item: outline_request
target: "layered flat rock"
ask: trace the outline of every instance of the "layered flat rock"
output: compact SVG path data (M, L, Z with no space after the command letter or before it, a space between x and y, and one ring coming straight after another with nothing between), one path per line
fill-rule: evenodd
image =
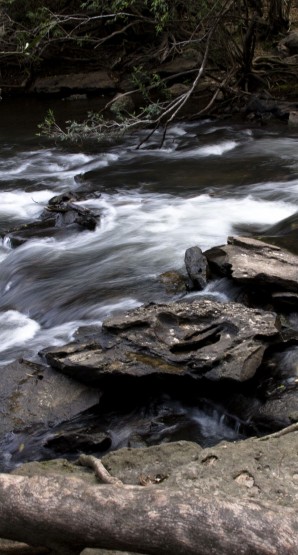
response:
M274 245L270 245L261 241L252 238L244 237L229 237L227 245L210 249L204 253L212 270L222 275L229 275L236 281L243 284L255 284L261 286L268 286L274 290L298 292L298 256L291 253L286 250Z
M140 377L152 374L166 374L174 376L189 375L196 378L205 377L214 380L226 378L243 381L252 377L261 363L266 346L279 336L275 323L276 319L275 313L261 310L251 309L237 303L222 304L209 300L196 300L192 302L174 302L162 305L151 304L109 319L105 321L96 341L89 343L73 343L62 347L46 349L43 354L49 364L76 379L95 384L111 375Z
M36 79L31 87L32 92L47 94L64 93L68 91L85 92L91 92L115 89L117 82L117 78L109 72L102 70L85 73L76 73L39 77Z

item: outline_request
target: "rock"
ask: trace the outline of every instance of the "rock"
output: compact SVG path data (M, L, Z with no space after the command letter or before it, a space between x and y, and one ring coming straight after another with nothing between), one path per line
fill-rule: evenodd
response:
M17 361L0 368L1 378L0 402L1 406L0 435L8 432L21 430L35 425L50 426L69 419L91 407L98 404L100 397L99 392L86 386L74 382L49 368L27 361Z
M247 104L244 110L245 115L250 119L253 117L257 119L266 120L272 117L274 117L280 120L288 120L290 109L290 105L270 98L262 98L255 95Z
M198 81L198 82L195 89L196 92L201 94L205 92L212 92L212 93L218 90L218 86L219 86L218 80L216 80L210 77L204 76Z
M80 555L140 555L136 553L127 552L101 549L97 549L87 548L83 550Z
M164 286L167 293L172 295L180 293L186 293L186 276L182 275L183 274L177 271L172 270L165 272L159 276L159 280Z
M49 549L42 547L31 546L27 544L19 542L12 541L10 540L0 539L0 555L49 555Z
M298 111L292 111L289 113L288 124L289 126L293 127L297 127L298 125Z
M64 98L63 100L68 101L84 101L88 100L88 98L87 94L73 94Z
M85 230L94 231L98 223L99 216L91 211L87 208L77 205L72 201L81 200L81 195L69 192L65 192L50 199L47 208L43 211L39 220L26 224L20 226L7 232L6 235L10 240L13 247L17 247L30 239L38 237L60 237L62 228L64 231L68 229L72 231L74 226L79 231Z
M120 479L127 485L140 485L167 490L168 488L185 491L194 491L203 497L227 500L255 500L264 503L297 509L298 503L298 464L297 460L298 432L293 431L279 437L255 438L235 443L223 442L215 447L204 449L193 443L182 441L141 449L122 449L104 456L101 461L110 474ZM13 474L24 476L50 476L54 479L63 476L81 479L90 484L101 487L91 469L59 459L55 461L35 462L23 465L14 470ZM1 544L16 550L7 552L16 555L39 555L38 548L31 548L36 551L27 551L28 546L5 540ZM116 551L98 550L86 548L81 555L121 555ZM21 551L16 551L18 544Z
M41 221L33 222L19 226L10 230L6 232L5 237L9 239L11 246L15 248L23 244L28 240L35 238L42 238L47 237L58 238L61 234L61 228L57 228L55 225L55 218L54 217Z
M281 385L276 389L276 393L269 398L260 406L258 411L254 415L253 419L257 426L261 428L270 430L275 429L277 430L288 426L295 422L298 422L298 379L297 383L293 385L293 391L289 390L286 386Z
M158 478L160 483L166 484L169 478L175 470L184 465L196 460L203 450L200 446L195 443L184 441L165 443L160 445L143 448L132 449L124 448L120 450L111 452L103 457L102 461L104 465L111 474L118 477L122 481L127 484L134 485L140 485L141 479L146 476L151 478L152 482L158 483Z
M253 418L258 427L264 427L268 429L279 429L298 421L298 347L290 341L289 344L285 343L282 347L272 352L259 373L259 383L258 387L260 398L262 401L255 412Z
M181 96L182 94L186 94L189 90L189 86L186 85L182 83L176 83L169 87L168 91L171 96L175 98Z
M142 475L151 477L166 476L160 485L164 487L193 488L198 491L204 496L214 495L218 497L256 498L262 501L271 501L288 505L297 506L298 500L298 468L297 461L298 431L276 439L272 438L265 441L251 439L235 443L222 443L215 447L203 449L196 445L184 441L149 448L132 450L122 449L104 456L102 462L112 475L116 476L126 483L137 485Z
M261 235L258 235L256 238L262 241L278 246L295 254L298 255L298 212L297 212L273 225L268 227L262 231Z
M233 278L236 282L244 284L251 284L255 287L261 286L273 291L279 291L298 292L298 256L276 246L271 245L255 239L246 237L229 237L227 245L210 249L204 253L212 270L221 275L227 275Z
M183 302L160 305L151 304L105 321L96 341L89 343L73 343L63 347L48 348L41 353L50 365L76 379L93 384L100 383L112 376L124 376L139 377L151 375L190 376L197 378L205 377L214 380L227 378L239 381L245 381L252 377L260 364L268 342L279 336L275 325L276 315L265 311L250 309L236 303L221 304L210 300L195 300L191 303Z
M276 438L257 439L253 438L243 441L232 443L223 442L216 446L204 449L193 443L182 441L145 448L129 449L125 448L108 454L101 458L102 462L111 475L121 479L125 484L138 485L146 483L164 488L194 489L203 496L210 497L246 499L255 498L262 502L269 502L296 507L298 503L298 463L297 459L298 433L294 431ZM62 460L40 463L30 463L17 468L13 473L30 476L35 475L74 475L95 484L95 478L92 472L79 466L70 464Z
M73 203L79 199L78 195L74 192L70 191L67 191L62 193L51 198L48 202L48 206L51 211L51 209L55 210L55 207L64 206L69 202ZM45 212L46 216L47 212Z
M176 74L199 67L201 64L203 58L201 52L193 48L188 48L183 52L183 56L177 56L171 61L164 63L155 70L161 73L172 75L170 74Z
M296 312L298 304L298 293L286 292L275 292L277 293L272 293L271 297L273 306L276 311L285 312L289 311L290 312Z
M76 224L81 227L92 231L95 229L98 222L98 215L93 213L87 208L76 204L73 201L85 200L86 198L99 198L101 194L91 194L87 195L83 193L75 193L71 192L66 192L51 198L46 209L42 212L41 219L45 221L50 220L54 213L56 227L65 227L69 225Z
M189 288L192 290L200 290L204 289L207 284L208 272L209 269L207 260L198 246L190 248L186 250L185 255L185 263L186 269L190 279Z
M83 479L90 484L98 484L98 481L95 475L86 467L69 462L67 459L61 458L40 462L34 461L20 465L11 472L11 474L21 475L30 477L33 476L64 476L71 475Z
M107 451L111 446L111 440L108 434L104 432L99 432L95 433L84 429L81 431L65 431L57 432L44 443L45 448L51 449L55 452L55 456L61 455L66 456L70 453L97 453Z
M285 48L287 49L288 55L293 55L298 54L298 30L292 30L286 37L281 40L278 46L279 49L282 49L283 53Z
M52 205L47 208L47 212L48 211L55 214L55 227L66 227L69 225L75 224L91 231L95 230L97 223L97 218L89 209L75 205L76 204L68 202L66 203L60 203L57 205ZM51 216L45 211L42 216L43 220L51 219Z
M135 105L131 95L127 95L120 93L118 93L113 99L112 103L110 107L110 111L117 115L118 114L122 114L124 113L129 114L133 113L135 109Z
M109 72L102 70L86 73L78 73L57 75L42 77L38 77L31 86L30 91L40 94L65 94L68 92L82 93L91 92L98 92L115 89L118 81L115 75Z

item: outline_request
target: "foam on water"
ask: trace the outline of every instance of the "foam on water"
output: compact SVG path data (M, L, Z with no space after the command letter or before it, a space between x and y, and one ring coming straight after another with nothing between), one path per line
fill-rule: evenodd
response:
M0 352L3 352L12 347L21 346L26 344L26 342L32 339L40 328L39 324L25 315L15 310L8 310L8 311L0 313Z
M77 153L73 154L67 153L63 154L55 149L51 150L38 150L10 156L5 161L0 159L0 181L7 181L8 177L16 179L27 179L31 181L40 180L47 178L53 181L53 179L60 181L67 178L70 179L79 174L82 174L88 171L108 166L109 164L118 160L119 156L116 152L101 153L97 155L87 155L83 153Z
M35 218L41 213L48 201L53 196L53 192L49 190L45 190L30 192L25 192L19 189L12 192L0 192L0 218L8 216L13 219L23 219L23 220Z
M178 159L197 158L213 156L220 156L236 148L239 143L233 140L229 140L217 143L212 143L201 147L199 143L196 148L188 148L186 147L179 149L179 135L177 135L172 138L168 138L163 144L163 146L157 149L150 149L146 144L146 148L140 149L140 153L151 156L166 157L170 157L173 159Z
M187 152L187 156L196 156L194 155L203 156L221 156L225 153L235 149L236 148L238 143L235 141L225 141L219 144L214 144L202 147L199 147L198 149Z
M82 204L98 209L102 214L100 224L94 232L75 233L62 240L46 239L30 240L16 249L10 250L1 264L0 285L0 310L12 307L20 312L25 313L48 329L72 322L81 322L85 325L97 323L113 313L136 307L141 303L156 299L154 290L160 293L161 288L156 285L158 276L166 270L181 268L184 263L184 253L189 246L198 245L204 250L209 247L225 243L227 236L233 232L233 224L251 222L270 225L296 212L296 206L281 201L275 202L254 199L250 196L242 198L218 198L204 194L188 198L135 191L128 193L104 194L98 199L93 199ZM211 290L206 294L225 300L225 290L218 292Z
M84 173L88 191L104 188L101 197L78 203L100 213L100 219L95 231L69 234L63 239L31 239L16 249L10 249L8 244L2 244L0 251L0 310L5 311L12 308L40 325L41 329L31 338L34 348L70 339L78 325L100 325L101 321L111 314L139 306L140 303L155 299L155 292L161 291L156 278L166 270L181 268L184 262L184 253L189 246L198 245L204 250L216 245L224 244L236 225L247 224L270 226L295 213L297 209L297 179L287 183L281 182L259 183L249 186L220 189L220 183L214 183L216 193L207 194L200 183L197 189L187 190L187 171L189 166L199 174L205 160L215 157L210 167L222 164L226 153L233 162L241 155L250 159L251 153L259 145L265 144L246 129L240 131L204 122L199 124L177 124L171 127L162 150L146 148L134 150L130 139L121 146L112 145L110 151L89 154L64 152L57 148L33 150L16 154L11 149L7 159L0 162L0 179L21 178L29 180L30 193L27 184L19 183L18 190L0 191L0 218L5 221L34 219L40 214L50 197L71 185L73 190L79 186L73 178ZM139 170L140 155L152 170L152 176L157 184L150 192L150 185L142 187L140 182L129 183L130 170L135 175ZM171 181L171 176L158 171L164 159L169 160L171 171L181 171L181 183L177 187L177 194L162 193L165 180ZM230 299L225 289L220 291L210 287L205 293L223 301ZM130 187L129 191L113 187L113 175L123 177ZM152 147L160 141L163 131L159 130L152 138ZM273 136L266 139L274 152L278 137ZM111 190L105 185L104 178L111 175ZM111 164L115 166L106 172L96 171ZM93 175L90 183L88 175L91 170ZM273 189L277 196L273 199Z
M204 194L185 199L170 195L141 194L137 192L131 193L120 193L112 196L104 195L99 199L89 201L82 204L91 208L102 209L102 217L101 226L98 232L102 235L110 234L113 230L113 239L117 245L133 243L145 245L151 252L161 250L165 252L171 247L171 253L175 252L181 256L187 247L194 244L198 244L204 249L225 242L227 236L231 233L234 224L252 222L258 224L270 225L287 217L296 211L296 205L281 201L273 202L256 199L250 195L243 198L229 198L225 199ZM76 237L76 242L85 241L85 238ZM105 237L105 241L109 241L109 237ZM177 263L177 259L173 259L173 263ZM153 264L157 262L153 259Z
M254 194L260 198L265 199L270 199L271 203L273 201L284 200L290 203L297 204L298 192L298 179L296 178L285 181L268 181L264 183L260 183L254 184L253 189Z
M101 327L103 319L116 314L139 307L141 303L134 299L130 298L124 298L118 301L120 302L96 304L89 310L86 310L85 319L69 321L62 324L51 327L41 327L35 320L31 319L16 311L12 310L0 313L0 350L1 354L0 367L13 361L16 357L26 353L26 357L35 358L40 350L50 346L62 346L74 340L75 334L78 329L92 326Z

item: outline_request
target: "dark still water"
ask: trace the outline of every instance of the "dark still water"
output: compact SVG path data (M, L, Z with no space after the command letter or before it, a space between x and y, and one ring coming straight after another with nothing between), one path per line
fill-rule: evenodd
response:
M143 131L115 143L80 145L56 144L36 136L37 126L49 106L45 103L20 102L2 101L0 108L0 236L0 361L2 365L21 356L35 358L39 350L49 345L59 345L70 341L78 327L99 324L109 315L138 306L143 303L164 298L165 291L157 276L166 271L183 267L185 249L198 244L203 249L224 243L229 234L265 229L295 213L298 205L298 140L295 133L284 126L257 128L208 120L192 123L178 123L170 128L163 146L158 149L163 131L157 132L139 151L135 148L143 136ZM7 229L32 221L38 217L52 196L70 190L102 193L99 198L79 202L101 215L95 232L86 231L56 238L33 239L13 250L6 236ZM75 114L78 120L85 109L95 108L94 104L56 101L58 117L68 119ZM213 294L227 297L228 293L214 290Z

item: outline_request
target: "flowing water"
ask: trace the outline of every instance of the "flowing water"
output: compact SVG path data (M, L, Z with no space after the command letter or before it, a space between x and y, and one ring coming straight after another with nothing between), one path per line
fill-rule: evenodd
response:
M38 350L50 345L60 345L70 341L80 326L99 325L106 317L151 301L164 299L166 294L158 276L166 271L183 267L185 249L198 244L203 249L225 243L228 235L241 232L264 230L297 212L298 201L298 140L295 133L283 125L265 128L206 120L192 123L179 123L171 127L161 148L162 130L158 131L139 149L135 148L145 135L143 131L119 141L79 145L56 144L36 136L37 126L47 108L46 103L8 101L1 104L0 157L0 266L0 366L22 356L38 360ZM62 235L55 238L32 239L15 249L11 248L6 232L9 228L33 221L39 216L50 198L65 191L101 192L99 198L78 202L100 215L96 230ZM70 110L86 109L85 105L68 108L69 104L58 101L57 112L67 120ZM229 292L213 286L213 294L224 300L228 300ZM198 409L192 420L203 417ZM224 426L217 414L218 427ZM211 422L215 425L210 414L205 418Z

